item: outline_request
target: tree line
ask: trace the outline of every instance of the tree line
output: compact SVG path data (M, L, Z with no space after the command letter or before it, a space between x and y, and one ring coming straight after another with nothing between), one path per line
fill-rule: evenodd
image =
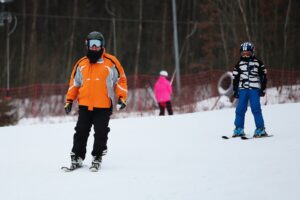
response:
M67 83L73 66L77 60L86 54L85 39L88 33L95 30L102 32L106 42L106 51L116 55L123 65L127 75L135 75L142 74L157 75L161 69L165 69L171 74L175 69L172 18L172 0L155 1L151 0L84 0L61 1L57 0L34 0L16 1L8 4L0 4L1 12L6 11L13 13L18 22L16 29L10 36L10 83L12 87L27 85L37 83ZM252 0L176 0L177 27L179 39L180 68L181 74L188 74L215 69L230 70L239 57L239 44L245 41L252 41L255 45L258 57L262 59L269 68L283 70L300 70L298 62L300 45L299 41L300 29L299 0L274 0L270 1ZM7 23L0 28L0 65L1 69L0 80L0 87L6 87L6 66L7 61L6 56Z

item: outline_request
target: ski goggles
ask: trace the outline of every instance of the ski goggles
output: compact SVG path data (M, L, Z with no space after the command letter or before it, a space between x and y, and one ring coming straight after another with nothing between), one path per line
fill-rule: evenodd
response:
M89 40L88 43L88 47L90 48L94 46L99 47L97 48L101 47L101 43L102 44L100 40L92 39L93 40Z
M253 53L250 51L242 51L241 54L242 57L248 57L252 56Z

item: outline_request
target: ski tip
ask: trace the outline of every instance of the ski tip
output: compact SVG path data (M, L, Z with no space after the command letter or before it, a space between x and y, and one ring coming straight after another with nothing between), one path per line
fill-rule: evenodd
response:
M222 139L229 139L229 137L227 136L222 136Z
M71 165L71 167L67 167L63 166L62 168L61 166L61 170L63 170L65 172L69 172L73 171L82 167L83 166L74 167L74 169Z
M66 167L61 167L61 171L62 170L65 172L69 172L73 171L73 169Z

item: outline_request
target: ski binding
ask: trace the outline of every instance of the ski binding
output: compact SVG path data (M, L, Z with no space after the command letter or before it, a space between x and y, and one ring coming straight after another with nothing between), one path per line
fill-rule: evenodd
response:
M273 137L275 135L266 135L268 136L255 137L251 136L253 137L242 136L241 139L243 140L256 139L265 138L269 137Z

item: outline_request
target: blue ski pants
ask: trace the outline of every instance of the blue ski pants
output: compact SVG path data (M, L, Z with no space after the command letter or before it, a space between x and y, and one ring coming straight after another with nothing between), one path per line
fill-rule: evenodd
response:
M236 128L244 128L245 116L247 110L249 100L252 113L254 117L256 128L265 128L264 123L260 102L260 90L258 89L240 89L239 92L239 96L237 105L236 110L236 114L235 121L234 123Z

